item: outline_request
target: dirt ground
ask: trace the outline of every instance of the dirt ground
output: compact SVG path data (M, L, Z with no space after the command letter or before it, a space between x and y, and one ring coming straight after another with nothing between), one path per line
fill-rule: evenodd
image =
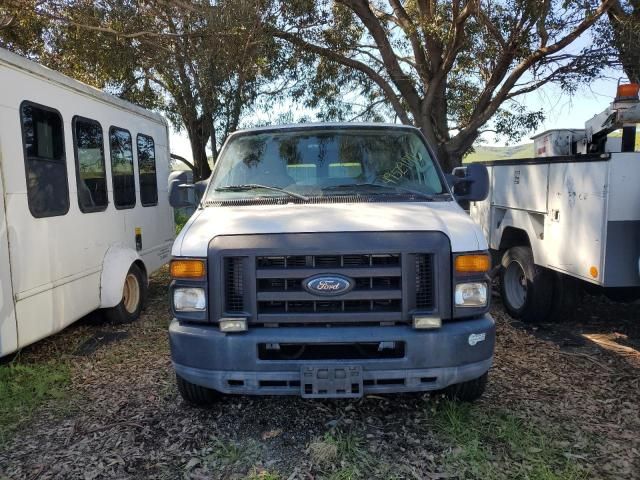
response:
M429 395L370 396L356 401L311 401L290 397L229 397L208 410L186 406L177 393L170 361L166 331L170 318L166 298L167 274L163 271L152 279L149 304L141 320L131 325L113 326L84 321L23 351L20 362L37 363L56 358L70 366L70 381L63 399L51 399L43 404L0 445L0 477L33 479L158 478L260 478L264 479L367 478L606 478L615 479L640 478L640 305L616 305L599 298L588 298L576 321L557 326L526 326L508 319L498 303L492 310L499 329L496 355L486 395L472 406L454 405Z

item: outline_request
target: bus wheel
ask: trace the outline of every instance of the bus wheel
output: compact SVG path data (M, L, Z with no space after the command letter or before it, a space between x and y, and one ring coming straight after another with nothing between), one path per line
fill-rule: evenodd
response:
M138 319L142 310L146 296L146 282L143 273L139 267L133 264L126 275L123 287L123 294L122 299L119 304L112 308L106 309L105 313L108 320L112 323L119 324L130 323Z
M503 256L500 287L501 297L505 308L510 316L528 323L535 323L547 320L551 309L553 279L550 271L535 265L531 248L518 246L508 249Z

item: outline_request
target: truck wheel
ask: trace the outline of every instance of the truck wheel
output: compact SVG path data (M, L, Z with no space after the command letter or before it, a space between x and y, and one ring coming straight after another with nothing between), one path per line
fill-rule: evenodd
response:
M518 246L508 249L503 256L502 261L501 280L500 285L502 301L506 310L513 318L520 319L528 323L534 323L546 320L551 310L553 278L550 271L537 266L534 262L533 254L530 248Z
M176 380L179 393L186 402L200 406L205 406L210 405L221 398L222 395L218 392L189 382L183 378L176 374Z
M481 376L481 377L468 381L448 386L442 392L446 398L453 401L472 402L481 397L485 391L488 378L488 371Z
M553 281L552 302L549 316L549 320L558 323L571 319L575 314L575 308L581 300L584 294L581 282L573 277L557 272L553 272Z
M137 265L133 264L126 275L123 287L123 297L119 304L114 307L105 310L105 314L108 320L115 324L121 324L130 323L138 319L144 304L146 297L147 285L142 271Z

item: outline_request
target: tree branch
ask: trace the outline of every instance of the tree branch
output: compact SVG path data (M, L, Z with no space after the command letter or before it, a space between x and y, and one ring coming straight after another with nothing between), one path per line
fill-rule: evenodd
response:
M409 16L399 0L388 0L393 9L400 26L410 41L414 55L415 63L415 67L419 74L426 83L429 79L430 75L427 66L427 62L425 52L422 46L420 38L418 35L416 26Z
M305 40L294 34L275 29L271 29L271 33L276 37L287 41L296 46L315 53L344 66L352 68L361 72L368 76L372 81L378 85L388 99L401 122L405 124L411 124L410 120L396 93L386 80L377 72L366 64L340 54L334 50L313 44Z
M380 50L381 56L388 74L391 80L406 101L415 118L419 115L421 101L412 79L401 68L389 40L387 34L377 18L371 10L367 1L363 0L336 0L338 1L351 9L360 19L367 29Z
M518 64L504 82L496 94L486 105L478 105L471 116L473 118L466 130L455 136L458 137L466 131L474 132L482 125L488 121L507 97L507 96L516 83L527 70L538 61L555 53L566 47L574 41L600 18L607 10L610 6L613 0L602 0L601 4L592 15L584 20L570 33L552 45L540 47Z

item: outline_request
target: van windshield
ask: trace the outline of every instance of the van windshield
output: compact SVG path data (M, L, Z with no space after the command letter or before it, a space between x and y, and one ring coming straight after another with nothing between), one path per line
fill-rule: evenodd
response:
M420 201L449 198L437 167L420 135L410 130L392 129L350 129L305 128L307 129L244 133L231 138L221 153L204 203L271 197L290 197L303 201L313 197L364 195L373 199L381 195L410 196Z

